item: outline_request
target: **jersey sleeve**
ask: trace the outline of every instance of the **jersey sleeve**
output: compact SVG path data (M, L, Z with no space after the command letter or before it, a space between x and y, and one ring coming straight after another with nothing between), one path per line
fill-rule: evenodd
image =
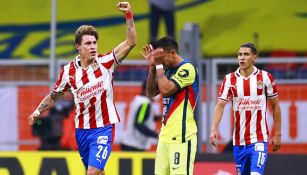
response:
M177 71L170 79L171 80L175 83L178 88L181 89L192 84L195 80L196 76L196 72L197 73L195 68L192 64L188 63L187 63L180 66Z
M224 78L219 90L218 94L218 98L219 100L228 101L229 99L232 95L231 87L230 76L228 75L227 74Z
M68 79L68 74L66 74L66 72L64 68L64 66L61 70L55 85L53 89L53 92L62 93L63 93L69 88Z
M98 62L102 64L105 68L111 70L112 72L115 68L115 64L119 65L119 63L116 57L116 55L113 49L113 51L108 52L104 54L99 54L98 57Z
M272 98L278 96L277 86L276 86L274 78L270 73L267 73L267 79L266 77L264 84L265 82L266 90L266 94L268 98Z

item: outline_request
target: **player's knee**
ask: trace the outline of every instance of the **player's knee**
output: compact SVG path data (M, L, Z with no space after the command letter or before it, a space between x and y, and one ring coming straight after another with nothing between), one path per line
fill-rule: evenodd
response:
M256 172L251 172L251 175L262 175L260 173Z
M89 167L87 171L87 175L105 175L105 172L93 167Z

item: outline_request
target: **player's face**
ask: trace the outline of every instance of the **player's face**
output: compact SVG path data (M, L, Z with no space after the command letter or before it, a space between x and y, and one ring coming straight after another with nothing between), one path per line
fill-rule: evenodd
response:
M97 54L97 41L95 37L96 36L88 35L84 35L83 37L82 35L81 45L77 45L76 47L80 54L81 58L86 59L92 60L96 58Z
M247 69L251 68L254 64L256 59L256 55L255 55L252 53L250 48L245 47L241 47L238 52L238 62L241 69Z
M172 68L173 66L174 59L175 55L174 56L175 51L166 51L165 53L164 62L164 66L167 68Z

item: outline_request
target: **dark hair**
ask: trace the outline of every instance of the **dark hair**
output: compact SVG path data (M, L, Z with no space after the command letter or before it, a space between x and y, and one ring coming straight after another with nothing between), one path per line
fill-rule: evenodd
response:
M90 25L83 25L81 26L76 30L75 35L75 44L81 45L82 37L85 35L89 35L94 36L98 41L99 36L97 31L96 28Z
M151 43L154 49L159 48L163 48L163 50L168 51L175 50L178 54L178 44L175 39L174 39L170 37L164 37L160 39Z
M251 49L251 52L255 55L257 55L257 50L254 44L252 43L246 42L248 43L245 43L241 44L240 49L242 47L246 47Z

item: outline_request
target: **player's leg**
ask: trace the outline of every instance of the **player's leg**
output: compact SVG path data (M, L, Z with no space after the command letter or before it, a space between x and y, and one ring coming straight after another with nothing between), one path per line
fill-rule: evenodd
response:
M267 148L268 146L266 142L258 142L260 143L255 143L253 144L253 148L251 156L251 174L256 175L262 175L264 171L265 165L267 158L267 154L268 150Z
M192 136L190 140L184 143L176 144L170 144L169 154L170 166L170 174L173 175L193 175L194 164L197 146L197 139L196 134Z
M169 170L170 168L168 156L169 153L167 144L164 143L159 140L157 147L155 162L155 175L169 175Z
M104 171L105 165L111 153L112 149L112 139L113 141L112 134L112 129L113 129L112 125L110 125L103 127L94 129L90 129L92 130L91 136L89 138L89 143L90 141L89 147L90 151L89 152L89 160L87 172L88 175L105 175Z
M236 146L236 144L233 148L234 159L236 168L237 175L250 175L250 164L249 155L248 146Z
M88 169L89 150L88 147L89 147L89 143L87 141L87 137L89 133L88 130L84 129L76 129L75 133L76 141L78 146L78 150L82 161L86 169Z

